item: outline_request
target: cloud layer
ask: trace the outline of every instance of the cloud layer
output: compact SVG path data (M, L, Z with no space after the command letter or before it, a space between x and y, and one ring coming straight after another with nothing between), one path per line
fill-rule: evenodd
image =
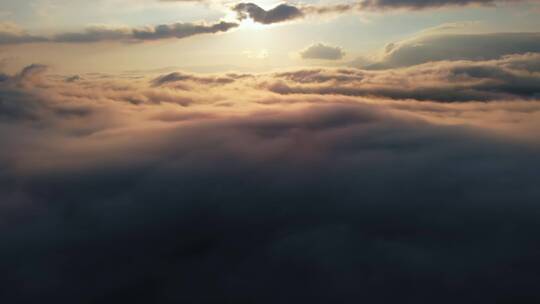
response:
M521 54L488 61L446 61L392 70L322 69L296 70L267 74L233 74L200 75L177 72L163 75L127 73L122 75L88 74L67 77L51 75L43 65L31 65L14 75L0 74L0 89L0 241L4 248L0 253L0 301L4 303L297 303L350 303L362 299L370 303L414 302L457 303L536 301L540 299L537 284L540 267L538 263L540 145L539 54Z

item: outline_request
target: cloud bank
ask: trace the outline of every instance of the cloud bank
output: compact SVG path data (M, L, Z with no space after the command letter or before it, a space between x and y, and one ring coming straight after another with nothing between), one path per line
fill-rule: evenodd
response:
M285 22L303 18L310 15L315 15L334 14L345 13L356 9L357 5L353 4L320 5L317 6L304 4L297 5L286 3L281 4L271 9L266 10L253 3L239 3L231 9L236 12L239 20L243 20L247 18L251 18L255 22L263 24L271 24Z
M540 271L538 263L540 141L539 54L530 53L478 61L446 61L390 70L326 69L294 70L268 74L226 74L202 75L177 72L163 75L129 74L81 74L74 81L48 73L44 65L31 65L14 75L0 74L0 237L1 303L298 303L347 303L362 300L371 303L416 302L442 303L513 302L537 302L540 298L536 282Z
M484 60L497 59L505 55L529 53L535 53L540 52L540 33L535 32L527 33L488 33L470 34L448 33L430 33L429 32L406 40L388 44L383 51L382 59L377 63L364 66L369 69L378 69L404 67L430 62L445 60L475 60L480 61Z
M519 55L509 55L496 60L484 61L442 61L405 68L382 71L375 71L351 69L326 70L320 69L300 70L277 74L276 78L264 83L263 86L274 92L281 94L310 94L339 95L421 100L444 102L484 101L515 99L537 99L540 93L540 72L538 64L540 58L538 52Z

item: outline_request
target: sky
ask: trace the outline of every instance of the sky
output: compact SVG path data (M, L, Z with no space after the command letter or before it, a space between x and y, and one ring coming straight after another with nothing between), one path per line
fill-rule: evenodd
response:
M0 11L0 303L112 304L123 303L270 303L382 303L540 303L540 241L540 2L528 0L396 0L256 2L198 0L3 0Z
M298 54L313 44L321 43L343 49L344 55L331 65L343 65L360 57L376 58L385 45L415 36L427 29L446 23L470 23L462 32L531 32L540 27L538 16L538 4L521 1L509 1L496 4L477 1L465 7L461 5L409 9L394 5L394 8L377 7L353 8L342 12L308 13L303 17L270 24L255 23L249 18L238 20L234 2L206 1L115 0L85 1L67 1L57 0L25 1L5 0L0 13L4 35L13 34L47 37L69 33L83 33L89 30L140 29L164 24L185 23L215 23L225 19L240 26L211 34L203 34L180 39L170 37L148 41L128 41L124 39L99 39L85 43L62 41L43 43L25 43L21 45L3 45L3 56L11 58L9 68L15 71L36 60L61 72L116 72L134 69L142 70L175 67L197 71L221 72L235 70L263 71L274 68L311 65L329 65L324 60L304 59ZM332 7L343 3L323 1L299 3L299 6ZM264 1L257 4L263 9L270 10L281 3L273 1Z

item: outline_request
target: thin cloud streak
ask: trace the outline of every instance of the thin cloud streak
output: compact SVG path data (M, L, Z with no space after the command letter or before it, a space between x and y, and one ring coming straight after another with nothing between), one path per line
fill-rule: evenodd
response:
M226 32L238 27L239 23L221 21L213 24L181 23L166 24L140 28L131 28L123 27L119 28L104 26L96 26L90 27L81 32L69 32L57 34L51 37L45 36L37 36L29 34L16 28L0 28L0 45L24 44L33 43L86 43L109 42L140 42L174 38L181 39L197 35Z

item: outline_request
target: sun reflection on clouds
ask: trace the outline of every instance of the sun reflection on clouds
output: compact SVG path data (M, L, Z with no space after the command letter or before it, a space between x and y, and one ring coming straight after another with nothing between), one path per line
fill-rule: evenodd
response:
M272 26L273 25L267 25L259 23L256 22L251 19L245 19L240 22L240 24L239 28L243 29L256 30L262 30Z

